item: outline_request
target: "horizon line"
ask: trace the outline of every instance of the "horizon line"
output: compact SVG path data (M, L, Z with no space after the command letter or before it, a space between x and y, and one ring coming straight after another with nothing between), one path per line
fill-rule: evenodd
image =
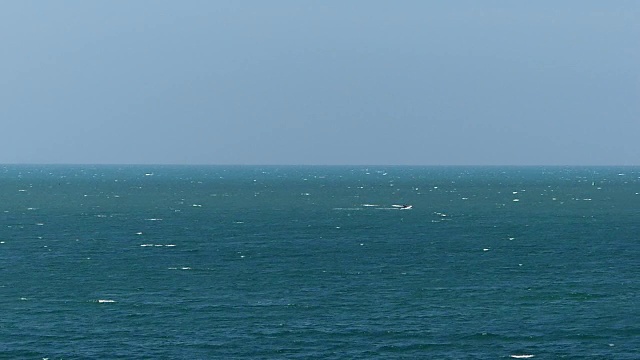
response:
M249 163L114 163L69 163L59 162L49 163L27 162L16 162L14 163L0 163L0 166L197 166L204 167L208 166L217 167L225 166L236 167L256 167L260 166L271 167L360 167L373 167L377 166L396 167L639 167L640 164L356 164L315 164L293 163L271 163L267 164Z

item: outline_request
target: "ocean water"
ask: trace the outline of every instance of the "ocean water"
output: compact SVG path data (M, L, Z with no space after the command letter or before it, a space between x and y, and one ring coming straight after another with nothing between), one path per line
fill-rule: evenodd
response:
M526 357L537 359L640 359L640 167L346 167L28 166L0 165L0 359L492 359ZM413 205L409 210L392 205Z

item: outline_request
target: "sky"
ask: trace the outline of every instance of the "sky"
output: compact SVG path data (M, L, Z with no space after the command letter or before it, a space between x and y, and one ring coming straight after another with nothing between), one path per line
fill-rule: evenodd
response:
M640 1L603 1L581 0L551 1L428 1L194 0L74 0L41 1L1 0L0 5L0 164L75 164L474 165L640 165Z

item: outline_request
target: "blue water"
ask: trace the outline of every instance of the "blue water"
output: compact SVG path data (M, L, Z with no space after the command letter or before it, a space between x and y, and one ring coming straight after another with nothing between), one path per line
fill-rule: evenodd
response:
M0 359L273 359L294 358L351 359L507 359L514 355L533 355L535 359L638 359L640 346L640 167L239 167L117 166L6 166L0 166ZM391 205L411 204L414 208L403 211Z

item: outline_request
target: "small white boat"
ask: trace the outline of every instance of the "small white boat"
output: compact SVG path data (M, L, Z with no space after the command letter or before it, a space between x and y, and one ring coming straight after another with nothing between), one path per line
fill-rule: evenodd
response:
M395 204L393 205L392 206L392 207L397 208L401 210L403 210L412 209L412 205L401 205Z

